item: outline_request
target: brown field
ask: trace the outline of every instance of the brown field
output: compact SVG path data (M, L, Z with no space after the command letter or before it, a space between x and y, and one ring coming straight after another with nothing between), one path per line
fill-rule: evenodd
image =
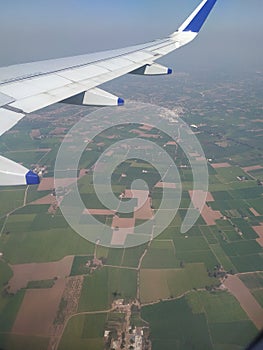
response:
M204 220L208 226L216 225L215 219L216 220L221 219L222 215L220 211L215 211L213 210L205 204L202 210L201 214Z
M170 141L166 143L166 145L175 146L178 144L174 141Z
M250 166L241 168L246 172L253 171L254 170L258 170L263 168L261 165L256 165L254 166Z
M67 128L60 127L56 127L55 129L50 132L50 135L59 135L64 134L67 129Z
M12 333L23 335L31 336L41 336L48 337L52 335L53 331L53 322L56 316L61 298L65 289L66 281L65 279L58 279L53 287L48 289L28 290L26 292L23 301L16 318L14 325L12 329Z
M131 228L121 228L116 231L116 230L113 231L112 236L111 245L113 246L124 245L125 242L128 235L134 233L134 229L133 227Z
M64 278L69 276L73 262L74 256L68 256L57 262L41 263L33 263L25 264L11 265L14 274L12 278L10 279L9 284L10 288L10 292L16 293L20 289L26 287L29 281L36 281L53 279L55 277Z
M111 150L107 152L106 151L105 156L111 157L114 153L114 152L115 151Z
M174 189L176 188L176 184L174 183L163 182L159 182L154 186L157 188L163 188L167 189L170 188Z
M197 152L191 152L188 154L192 157L200 157L201 155Z
M259 244L263 247L263 225L259 226L254 226L252 227L254 230L259 236L259 237L260 238L256 239Z
M218 168L222 168L231 167L231 165L229 163L225 162L223 163L213 163L209 164L215 169Z
M135 225L135 218L120 218L117 216L115 216L112 221L112 228L117 228L115 227L122 228L131 228L133 229Z
M228 275L228 278L224 282L224 284L231 293L239 302L241 306L251 320L254 324L259 330L263 328L263 310L252 294L251 294L249 289L245 285L237 276L232 275Z
M137 129L135 129L128 132L133 133L140 135L138 136L146 138L152 138L156 139L160 138L160 136L155 134L150 134L146 133L141 130Z
M251 211L254 216L262 216L253 208L249 208L250 212Z
M81 178L87 174L88 173L88 169L81 169L79 173L79 178Z
M149 192L147 191L135 190L131 191L126 189L124 198L137 198L137 205L134 209L134 213L133 218L120 218L117 216L113 216L112 226L113 232L111 244L114 245L123 245L126 239L128 234L134 234L135 221L138 219L147 220L153 218L153 212L151 208L151 198L149 198Z
M83 212L83 214L96 215L103 215L110 216L115 215L116 211L112 210L104 209L85 209Z
M205 204L202 209L201 214L207 225L216 225L215 220L221 219L222 215L219 210L217 211L213 210L213 209L206 204ZM196 190L198 191L189 191L189 194L195 208L201 208L203 199L204 195L206 200L207 201L213 201L214 199L211 193L209 192L205 193L205 192L201 190Z
M201 162L202 161L203 162L207 159L205 157L199 156L200 157L196 157L196 161L200 161Z
M159 135L151 134L143 133L138 134L141 136L139 137L150 138L157 139L161 137Z
M36 138L40 136L41 134L40 130L38 129L32 129L32 131L30 133L30 137L32 138Z
M151 207L151 198L149 198L149 191L139 190L125 190L125 198L135 198L139 201L137 201L137 205L134 209L134 218L136 219L140 219L147 220L152 218L153 217L153 213Z
M169 270L161 269L163 270L151 269L140 269L140 298L143 303L149 303L163 299L169 298L171 292L169 288L167 280L169 274L174 274L174 278L176 275L176 270Z
M149 191L139 190L125 190L125 198L134 198L138 199L137 207L142 207L144 203L147 199L149 195Z
M127 235L132 234L134 233L135 219L136 218L119 218L118 216L114 216L112 222L112 227L113 231L112 236L111 245L124 245L125 241L126 241Z
M192 202L193 206L197 209L201 208L204 201L207 200L207 192L206 192L202 190L189 190L188 192Z
M152 126L145 124L144 125L139 127L139 129L144 130L150 131L154 128Z
M43 178L40 183L38 187L38 191L50 191L54 189L55 188L54 179L53 177L49 178ZM61 179L57 179L56 182L57 186L66 187L74 183L76 179L72 178L67 178L63 179L63 178Z
M42 179L38 187L38 191L52 191L55 187L54 181L54 177L48 177L46 178L42 178ZM63 178L59 179L56 179L56 186L59 187L67 187L74 183L75 182L75 178ZM79 178L80 178L86 175L87 171L87 169L81 169L79 173Z
M149 220L150 219L153 217L153 213L151 207L151 200L149 197L144 204L140 207L137 209L136 207L135 210L134 215L135 219Z
M206 201L209 202L213 202L214 200L214 199L213 195L209 192L207 192Z
M55 204L56 202L56 197L50 194L48 195L43 197L35 201L30 203L31 204L37 205L41 205L48 204L48 205Z

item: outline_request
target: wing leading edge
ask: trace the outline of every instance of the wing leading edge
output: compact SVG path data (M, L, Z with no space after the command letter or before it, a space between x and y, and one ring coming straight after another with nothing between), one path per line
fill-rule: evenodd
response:
M110 106L121 105L125 102L120 98L97 88L101 84L119 77L128 73L146 75L172 74L172 70L154 62L161 57L191 42L197 35L217 0L203 0L200 4L176 31L163 40L158 40L144 44L117 50L103 52L99 53L18 65L0 68L0 136L12 127L27 114L58 102L72 103L83 105ZM20 165L16 167L14 163L0 156L0 185L16 185L36 183L36 178L32 179L32 173Z

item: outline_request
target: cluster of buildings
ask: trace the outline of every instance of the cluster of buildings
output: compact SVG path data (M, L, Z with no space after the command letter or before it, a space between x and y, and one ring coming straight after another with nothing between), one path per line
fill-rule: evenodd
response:
M109 323L105 330L104 335L105 350L122 350L120 349L129 350L151 350L151 343L149 339L149 328L145 327L138 327L133 324L131 320L131 317L133 313L133 308L137 308L139 303L137 300L132 303L125 304L123 299L119 299L114 301L112 305L115 313L124 315L122 319L118 324L116 322L111 324Z
M144 329L139 327L129 327L129 335L126 339L125 343L124 343L122 338L116 339L112 339L111 342L110 349L113 350L127 349L132 350L143 350L146 348L142 345L144 344L143 340L144 334ZM111 331L107 330L105 330L104 334L104 338L105 344L109 344L109 339L111 336Z

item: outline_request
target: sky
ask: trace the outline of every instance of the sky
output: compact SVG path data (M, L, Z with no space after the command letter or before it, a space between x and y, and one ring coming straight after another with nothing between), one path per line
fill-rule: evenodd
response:
M0 66L46 59L63 57L139 44L155 39L164 37L175 31L201 0L98 0L94 1L86 0L6 0L1 2L0 21ZM247 71L263 71L263 47L262 43L263 25L262 17L263 9L263 0L219 0L197 39L189 45L171 54L162 61L178 71L205 69Z

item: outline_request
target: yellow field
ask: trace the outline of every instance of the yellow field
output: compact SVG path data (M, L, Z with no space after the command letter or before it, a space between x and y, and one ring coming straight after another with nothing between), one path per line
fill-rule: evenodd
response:
M215 278L209 277L205 266L203 263L195 263L193 264L187 264L184 268L176 269L142 269L140 273L140 298L142 303L148 303L157 301L161 299L175 298L182 295L186 292L193 289L201 289L207 286L215 285L219 281Z

